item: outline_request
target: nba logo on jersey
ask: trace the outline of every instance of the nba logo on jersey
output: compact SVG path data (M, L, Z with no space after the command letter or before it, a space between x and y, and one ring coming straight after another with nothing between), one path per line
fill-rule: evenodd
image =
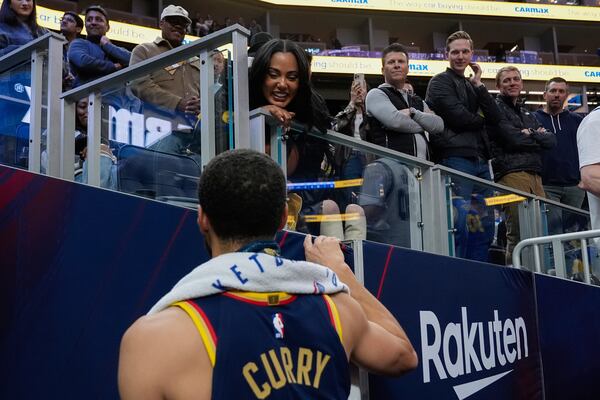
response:
M272 321L274 329L274 334L276 339L283 339L284 337L284 325L283 318L281 313L274 313L272 317Z

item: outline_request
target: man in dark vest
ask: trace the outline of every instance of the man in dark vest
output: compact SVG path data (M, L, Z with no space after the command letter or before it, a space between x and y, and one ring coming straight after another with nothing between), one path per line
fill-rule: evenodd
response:
M367 137L367 141L395 150L424 159L428 158L428 133L435 134L441 133L444 127L443 120L432 112L421 98L404 90L404 86L409 68L409 60L407 51L403 46L395 42L382 51L382 73L386 82L378 87L369 91L366 100L366 108L370 128Z

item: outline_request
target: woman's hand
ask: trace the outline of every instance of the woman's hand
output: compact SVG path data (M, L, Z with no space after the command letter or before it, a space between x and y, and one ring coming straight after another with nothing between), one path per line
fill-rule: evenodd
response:
M275 105L267 105L262 107L264 111L268 112L275 118L287 129L291 126L291 122L295 115L296 114L285 109Z

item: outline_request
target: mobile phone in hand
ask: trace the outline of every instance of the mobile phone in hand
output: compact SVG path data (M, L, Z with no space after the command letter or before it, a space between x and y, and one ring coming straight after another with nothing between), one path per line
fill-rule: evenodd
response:
M363 90L366 91L367 86L366 85L366 81L364 75L364 73L355 73L354 76L354 82L358 82Z

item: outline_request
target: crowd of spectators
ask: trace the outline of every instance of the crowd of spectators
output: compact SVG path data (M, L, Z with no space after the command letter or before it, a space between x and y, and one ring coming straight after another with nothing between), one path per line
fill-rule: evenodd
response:
M261 107L289 130L292 120L323 132L329 129L419 158L432 161L464 173L577 207L582 207L585 192L580 189L577 131L582 118L563 108L569 92L568 82L561 78L552 78L546 85L544 93L545 107L533 114L523 107L519 97L523 86L520 70L513 66L500 69L496 77L497 99L492 96L481 80L482 70L475 60L473 40L466 32L458 31L447 37L445 53L449 68L430 79L424 101L406 80L410 54L404 46L395 42L381 52L383 84L369 90L362 74L356 74L350 89L350 103L334 117L330 115L325 101L311 83L310 55L294 41L271 38L254 19L248 26L253 34L250 51L253 58L249 74L249 95L251 109ZM347 188L334 195L327 191L299 191L292 208L300 215L355 214L358 218L339 224L309 224L296 217L293 227L310 233L331 232L342 238L367 238L403 245L407 244L405 235L398 234L398 227L407 219L401 194L391 196L410 180L411 170L399 168L399 162L379 159L340 145L334 146L301 132L289 132L287 144L287 177L290 182L312 182L328 179L349 180L364 179L360 190ZM197 12L194 19L180 6L169 5L161 13L159 25L162 34L155 41L138 45L131 52L110 42L106 35L110 28L108 13L100 6L87 7L84 21L75 12L66 12L61 21L61 32L67 40L64 53L63 83L66 90L159 55L183 44L186 33L192 32L201 36L234 22L229 18L219 25L209 14L205 19ZM132 94L142 101L146 110L155 109L181 121L178 128L150 147L161 152L198 157L200 150L199 116L201 112L198 56L152 73L131 84ZM455 249L457 256L487 261L487 250L494 239L494 212L486 209L483 199L492 195L489 189L479 189L469 180L458 180L453 186ZM46 32L35 23L35 1L4 1L0 13L0 54L5 54ZM517 207L510 203L502 209L507 231L506 259L509 263L512 248L520 239ZM219 77L225 71L225 59L221 53L214 53L215 88L221 103L226 103L228 90ZM81 116L78 103L79 141L84 147L77 150L80 165L85 171L85 136L87 114ZM549 233L561 232L561 213L557 210L548 214ZM103 149L109 159L106 174L114 170L114 158L105 140ZM481 221L474 231L472 222L474 215ZM84 25L88 36L80 36ZM235 22L246 25L241 17ZM218 150L228 148L225 142Z
M238 24L250 30L251 37L260 32L263 32L263 29L259 22L253 17L248 24L244 18L245 17L240 16L236 18L228 17L224 18L222 22L216 21L210 13L204 16L200 12L196 12L191 20L187 29L187 33L201 37L217 31L223 28L230 26L234 24Z

